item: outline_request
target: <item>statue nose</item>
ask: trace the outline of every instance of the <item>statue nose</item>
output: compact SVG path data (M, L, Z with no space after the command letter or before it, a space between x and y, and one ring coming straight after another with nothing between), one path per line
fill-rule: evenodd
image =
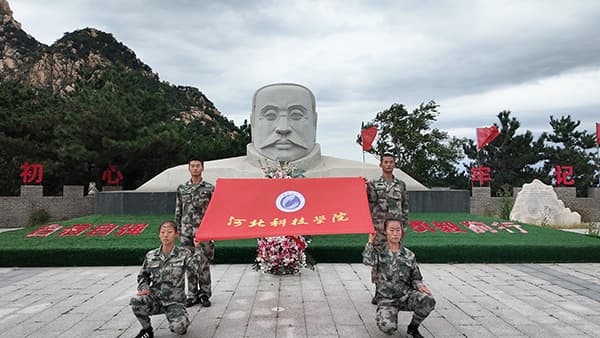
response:
M277 123L276 129L276 133L283 135L289 134L291 131L287 117L288 116L280 116L280 117Z

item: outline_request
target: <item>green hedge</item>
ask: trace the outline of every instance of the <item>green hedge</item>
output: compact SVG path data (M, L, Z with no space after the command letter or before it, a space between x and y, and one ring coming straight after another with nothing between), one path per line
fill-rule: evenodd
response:
M418 261L425 263L506 263L529 262L600 262L600 238L566 232L529 225L522 225L529 234L511 233L501 230L497 233L477 234L461 226L465 233L450 233L434 232L414 233L411 228L406 237L406 246L416 253ZM29 238L24 235L40 227L27 228L15 231L0 233L0 266L6 267L19 266L94 266L117 265L140 265L147 251L160 245L157 234L159 223L173 216L93 215L57 223L66 226L81 223L103 224L115 223L121 226L128 223L149 223L148 227L141 235L116 237L111 235L104 237L90 237L82 235L77 237L56 237L57 232L46 238ZM366 234L354 235L333 235L313 236L307 252L318 262L360 262ZM215 264L252 263L255 257L257 243L255 239L216 242ZM468 219L482 221L489 225L497 219L466 214L416 214L411 214L411 220L423 220L429 224L433 221L450 221L457 224Z

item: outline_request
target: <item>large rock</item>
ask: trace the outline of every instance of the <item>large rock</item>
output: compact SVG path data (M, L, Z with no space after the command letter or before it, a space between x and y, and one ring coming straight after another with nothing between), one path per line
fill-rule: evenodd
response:
M532 183L523 185L522 189L517 196L512 210L510 214L510 220L517 221L529 224L542 225L572 225L581 223L581 216L576 212L572 212L569 208L565 207L563 201L559 200L551 185L547 185L536 179Z

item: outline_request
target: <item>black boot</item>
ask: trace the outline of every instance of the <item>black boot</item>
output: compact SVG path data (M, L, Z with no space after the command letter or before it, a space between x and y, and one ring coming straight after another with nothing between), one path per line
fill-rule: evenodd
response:
M207 295L203 295L199 297L199 301L203 307L210 307L211 305L211 303Z
M154 328L150 327L146 329L142 329L135 337L136 338L152 338L154 337L153 333L153 329Z
M199 297L198 296L194 296L194 297L187 298L185 304L186 307L191 307L199 303L200 301Z
M423 337L418 330L419 325L411 323L408 327L407 329L407 333L408 337L417 338L423 338Z

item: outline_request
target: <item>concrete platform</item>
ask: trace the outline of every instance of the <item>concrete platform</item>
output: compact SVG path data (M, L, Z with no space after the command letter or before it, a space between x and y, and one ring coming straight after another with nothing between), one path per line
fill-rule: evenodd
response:
M437 299L436 311L423 323L422 333L428 337L597 337L600 333L600 264L422 264L421 268L427 284ZM373 288L368 267L360 264L319 264L315 270L305 270L298 276L272 276L253 271L249 265L218 265L213 267L213 306L208 308L197 306L188 309L192 323L185 337L389 337L379 331L374 320L376 307L370 304ZM78 267L74 268L0 268L0 337L134 337L140 328L127 303L135 291L138 267ZM156 337L178 337L168 330L164 314L152 317ZM411 313L401 313L399 337L404 337Z

